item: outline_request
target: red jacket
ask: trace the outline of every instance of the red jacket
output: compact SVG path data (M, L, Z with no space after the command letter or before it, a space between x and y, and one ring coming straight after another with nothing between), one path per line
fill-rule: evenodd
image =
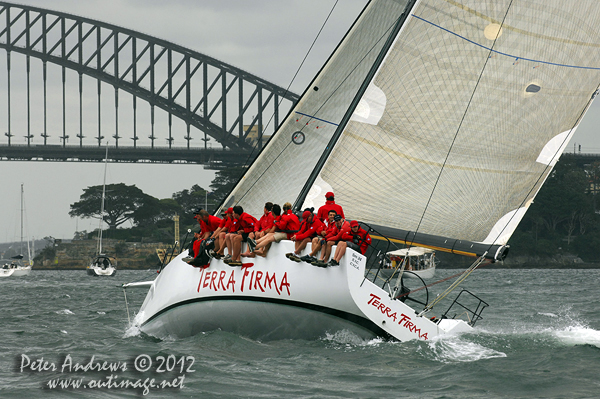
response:
M351 231L351 229L350 222L346 221L343 222L341 229L338 229L336 224L334 222L335 229L331 229L333 231L324 238L328 241L340 241L342 238L343 234Z
M300 223L298 217L289 210L285 213L281 215L279 221L275 221L275 226L282 232L287 232L287 238L289 239L299 231L300 227Z
M339 215L343 218L345 218L343 210L341 206L335 203L335 201L327 201L324 205L320 207L318 211L317 216L321 221L323 221L327 220L329 211L333 210Z
M313 221L309 223L308 220L304 220L301 225L300 231L296 235L296 241L301 241L306 238L310 238L314 237L325 228L324 224L317 217L313 217Z
M257 219L250 215L250 214L243 212L240 216L236 225L236 230L235 231L243 230L244 233L250 233L254 231L255 231L255 227L257 223Z
M224 230L222 231L228 232L233 222L231 218L227 217L225 217L221 222L219 226L220 228L224 228Z
M209 215L209 219L208 222L204 222L203 220L199 219L201 227L201 233L203 234L209 232L214 232L220 226L222 219L212 215Z
M263 231L268 230L274 226L274 217L272 213L268 212L267 214L263 214L263 215L260 219L256 225L255 230L256 231Z
M371 243L371 238L369 234L363 229L359 227L358 231L355 233L350 230L350 232L344 232L342 236L341 240L353 242L360 246L360 252L364 255L368 247Z
M199 252L201 244L203 240L201 239L197 239L193 244L193 253L194 251L193 257L195 257L199 255Z

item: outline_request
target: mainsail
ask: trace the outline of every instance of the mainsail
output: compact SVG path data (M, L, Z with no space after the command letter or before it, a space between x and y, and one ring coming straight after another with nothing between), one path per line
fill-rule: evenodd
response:
M507 242L574 133L597 92L600 81L600 2L593 0L570 2L555 0L435 0L409 1L375 0L370 3L337 50L232 195L252 211L266 200L283 201L298 193L298 203L305 206L320 200L324 191L334 191L347 216L376 226L405 242L448 249L454 247L478 248L461 252L478 256L488 248L495 254ZM291 138L297 130L303 142L297 146ZM329 155L322 165L316 160L324 153ZM298 184L311 188L299 192ZM393 29L401 19L401 29ZM244 195L256 198L246 202Z

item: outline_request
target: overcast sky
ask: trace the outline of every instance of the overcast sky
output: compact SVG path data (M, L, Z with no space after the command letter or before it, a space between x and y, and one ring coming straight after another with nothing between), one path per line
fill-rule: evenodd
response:
M124 27L170 41L208 55L257 75L283 87L287 87L336 0L69 0L28 0L19 3L70 13ZM76 229L90 231L97 227L97 220L72 219L68 215L69 205L78 200L84 188L102 183L103 165L98 163L11 162L0 162L0 242L19 240L19 192L21 183L25 184L25 193L27 228L30 237L40 238L51 235L57 238L72 238ZM109 164L107 183L135 184L146 193L158 198L168 198L173 193L190 187L195 183L207 188L215 174L198 165ZM339 0L334 12L291 89L299 95L329 55L368 0ZM600 142L596 134L600 121L600 102L595 102L566 151L573 151L573 143L581 144L584 152L600 152ZM1 109L0 118L5 118L6 111ZM6 75L4 66L0 73Z

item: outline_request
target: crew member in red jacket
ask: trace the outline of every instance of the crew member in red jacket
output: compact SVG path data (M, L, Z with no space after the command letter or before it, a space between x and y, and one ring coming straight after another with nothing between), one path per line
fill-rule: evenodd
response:
M238 205L233 207L233 215L237 222L234 227L238 231L233 231L226 236L226 240L229 239L228 248L232 248L231 260L224 260L231 266L241 266L242 264L240 258L242 241L246 242L250 234L253 234L258 220L249 214L244 212L242 207Z
M192 258L193 258L199 254L202 240L200 237L201 237L201 233L199 230L198 232L194 232L194 240L192 249L193 253L188 255Z
M334 218L336 215L335 211L331 210L328 214L328 218L326 223L318 233L312 240L311 247L311 252L308 254L300 257L301 260L308 263L316 262L318 260L315 256L321 249L326 250L326 245L325 237L336 229ZM319 218L314 218L317 220Z
M338 266L341 259L344 255L347 247L348 247L364 255L366 252L368 247L371 243L371 237L365 230L361 228L356 220L350 221L351 231L342 233L342 239L338 244L334 256L328 264L328 266Z
M288 237L286 233L277 231L276 224L280 222L281 218L281 208L279 204L274 204L271 211L273 215L274 219L274 224L271 229L265 232L265 235L257 239L254 248L249 248L248 252L241 254L241 256L246 257L253 257L257 255L265 257L270 246L272 242L278 242Z
M230 207L224 212L223 217L218 229L214 231L211 237L215 240L214 255L213 255L216 259L220 259L224 254L225 247L227 248L225 239L227 234L229 232L233 222L233 208ZM228 254L232 251L229 249Z
M331 254L332 248L335 245L341 240L344 233L350 231L351 229L350 223L344 219L339 215L335 215L334 220L334 227L325 237L325 246L321 253L321 258L317 261L311 264L321 267L327 267L327 260Z
M303 220L301 224L299 232L292 236L291 240L295 242L295 252L286 254L289 259L298 262L302 261L299 255L310 241L326 228L323 223L317 218L316 218L313 212L313 208L304 211L302 216Z
M205 210L200 210L197 216L198 221L201 227L201 240L209 238L219 227L222 221L222 219L218 217L211 215Z
M278 230L287 234L287 239L291 239L292 236L299 231L300 227L300 222L297 216L291 210L293 204L286 202L283 207L283 213L279 221L275 223Z
M343 218L345 218L343 210L341 206L335 203L334 196L334 192L327 192L325 195L326 199L326 203L320 207L316 216L324 223L327 219L329 211L333 210L334 211Z
M274 224L274 217L271 211L272 211L273 204L270 202L266 202L264 208L264 214L259 220L255 228L254 240L258 240L262 237L273 228Z

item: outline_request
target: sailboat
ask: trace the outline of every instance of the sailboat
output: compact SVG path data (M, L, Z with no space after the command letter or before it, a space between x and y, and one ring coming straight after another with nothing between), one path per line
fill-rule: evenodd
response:
M27 251L28 256L26 264L23 261L24 257L23 252L23 230L24 222L23 224L24 201L24 191L23 184L21 184L21 209L20 213L21 227L20 252L19 255L14 256L1 267L0 272L0 277L6 277L15 276L13 277L24 276L30 274L32 267L32 258L29 246L29 242L28 240Z
M290 240L273 244L266 258L242 258L242 267L231 267L213 258L207 268L195 268L182 261L185 251L163 268L155 280L126 285L150 290L134 320L142 331L152 335L181 337L219 329L258 339L298 338L311 339L344 329L363 337L382 336L404 341L471 331L489 305L475 294L460 288L461 282L487 262L503 261L509 251L508 241L598 93L600 78L600 2L590 0L581 2L518 0L371 0L290 113L218 210L237 204L250 214L260 215L265 201L282 204L293 200L295 211L324 204L324 193L333 191L347 218L360 221L377 243L364 255L348 248L337 267L320 268L287 260L285 254L295 249ZM426 286L412 287L401 268L385 269L385 255L392 250L417 246L473 258L471 264L442 294L430 296Z
M115 257L107 255L103 253L102 241L104 209L106 181L106 174L108 159L108 146L107 144L105 155L104 176L102 192L101 207L96 255L92 259L86 270L87 270L88 275L97 276L115 276L117 271L117 261Z

